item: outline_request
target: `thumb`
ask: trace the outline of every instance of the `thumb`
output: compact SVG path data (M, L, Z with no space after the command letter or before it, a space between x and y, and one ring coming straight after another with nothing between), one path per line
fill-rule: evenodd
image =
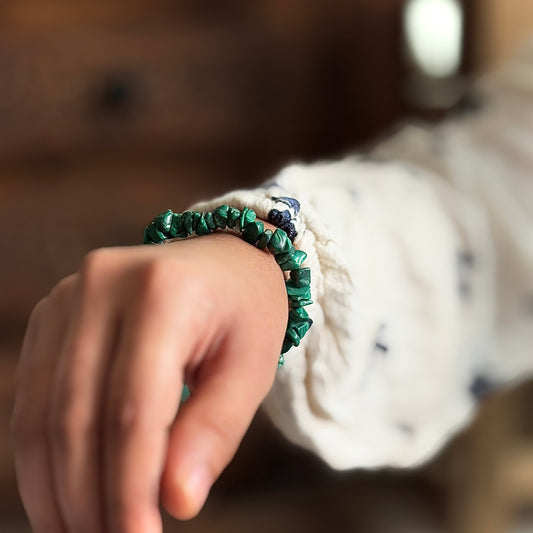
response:
M256 351L246 348L257 344L239 342L233 337L232 341L225 341L217 354L209 358L200 370L196 386L190 399L182 406L170 430L167 456L161 484L161 500L167 511L178 519L190 519L199 512L205 501L212 485L233 457L259 406L271 387L275 373L278 354L272 348L258 347Z

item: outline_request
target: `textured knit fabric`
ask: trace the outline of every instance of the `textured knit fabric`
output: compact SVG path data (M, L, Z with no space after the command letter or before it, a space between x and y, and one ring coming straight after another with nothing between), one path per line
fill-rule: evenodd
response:
M482 109L452 118L436 128L410 125L366 155L333 162L290 166L260 189L234 192L193 208L207 210L223 203L251 207L265 220L273 210L288 211L296 233L294 245L309 253L306 265L312 267L314 304L307 308L315 323L300 346L289 351L264 408L288 439L315 452L334 468L412 466L427 460L458 430L470 420L482 398L493 389L525 378L533 369L533 48L529 47L517 61L477 84L475 92Z

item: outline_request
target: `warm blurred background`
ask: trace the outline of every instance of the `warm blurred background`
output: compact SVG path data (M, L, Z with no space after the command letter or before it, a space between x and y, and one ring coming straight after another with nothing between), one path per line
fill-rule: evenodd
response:
M82 256L94 247L139 243L144 225L163 208L181 209L196 200L239 186L253 186L291 160L335 156L377 138L404 116L414 114L435 121L453 106L465 109L476 104L464 96L464 80L506 58L533 27L532 0L235 0L231 2L182 0L2 0L0 7L0 215L2 260L0 267L0 532L29 533L16 490L7 434L16 360L26 321L32 306L62 277L75 270ZM430 465L419 471L334 474L309 455L285 443L259 414L237 457L216 486L201 517L182 526L169 519L167 532L387 532L516 533L533 532L533 386L526 384L516 391L487 397L477 422ZM445 50L449 69L435 77L424 54L425 20L417 10L429 8L450 14L440 20L438 50Z

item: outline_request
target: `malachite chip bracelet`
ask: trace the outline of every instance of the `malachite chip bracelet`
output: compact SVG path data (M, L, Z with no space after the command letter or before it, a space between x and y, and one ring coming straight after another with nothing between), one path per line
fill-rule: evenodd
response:
M143 244L160 244L170 239L184 239L194 234L200 236L209 234L215 231L229 229L240 234L244 240L260 249L265 249L271 252L283 272L289 271L289 278L285 281L288 298L289 312L287 327L279 359L278 366L282 366L284 362L284 354L293 346L298 346L301 340L312 325L312 321L304 307L311 304L311 273L309 268L301 267L308 254L295 248L286 232L278 228L273 232L269 229L265 229L263 222L256 220L256 213L245 206L242 210L222 204L211 212L186 211L180 214L168 210L155 217L153 221L145 228Z

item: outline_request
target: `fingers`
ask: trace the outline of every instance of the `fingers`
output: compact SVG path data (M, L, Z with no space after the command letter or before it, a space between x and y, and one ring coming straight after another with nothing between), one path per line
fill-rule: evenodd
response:
M246 357L248 343L228 338L228 342L220 347L216 363L209 368L209 373L201 378L191 397L182 408L170 432L168 452L161 488L161 496L163 504L169 513L180 519L190 519L198 513L204 502L213 483L234 455L254 415L272 383L276 366L274 356L278 355L265 347L264 353Z
M56 369L53 387L51 393L49 418L50 430L49 435L55 488L62 516L68 531L79 533L94 533L103 531L103 513L101 497L100 440L100 422L101 404L105 381L105 375L115 340L117 319L116 306L110 296L104 273L110 274L109 257L98 251L89 256L81 270L77 303L71 327L66 337Z
M19 492L34 533L53 531L59 533L66 532L55 493L46 425L48 414L49 397L59 352L68 324L68 310L70 306L69 286L74 282L74 278L67 278L49 297L39 303L33 312L29 322L20 358L17 374L17 387L12 418L12 436L14 447L14 456Z
M191 286L181 288L173 299L166 296L173 279L180 279L177 272L169 272L170 276L166 276L164 269L147 271L143 287L140 292L140 299L126 319L121 336L121 343L107 383L106 411L104 415L103 438L105 445L103 461L107 531L135 533L154 533L162 531L159 510L159 492L161 472L165 461L169 427L174 419L179 405L182 382L182 370L184 362L195 349L199 338L203 343L210 338L215 326L206 314L197 312L198 303L191 305L199 295Z

